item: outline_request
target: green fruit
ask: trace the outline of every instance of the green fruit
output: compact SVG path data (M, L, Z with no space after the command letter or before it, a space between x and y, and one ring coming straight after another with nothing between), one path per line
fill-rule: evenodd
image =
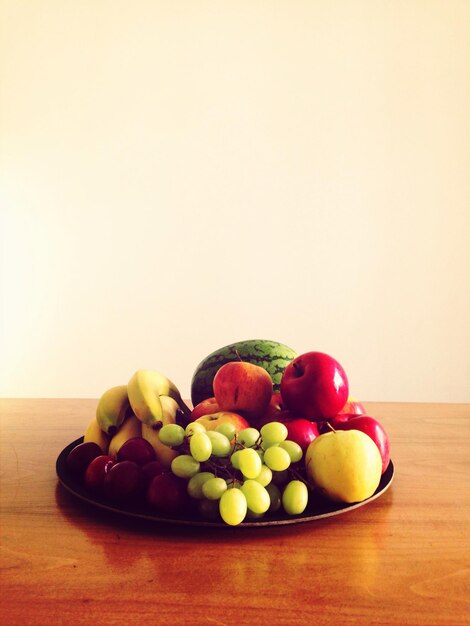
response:
M212 444L208 434L203 432L193 434L190 438L190 452L192 456L196 461L201 462L207 461L210 457L212 453Z
M223 478L219 477L211 478L205 482L202 487L202 492L205 497L211 500L220 500L220 499L227 489L227 483Z
M255 450L251 448L246 448L241 450L239 456L239 460L240 470L246 478L250 479L254 479L260 474L262 467L262 463L261 459Z
M360 502L372 496L379 485L382 469L382 460L377 446L370 437L361 431L352 429L347 431L337 431L325 433L313 440L307 449L305 457L306 474L311 484L331 500L349 503Z
M240 489L231 488L226 490L221 497L219 501L219 513L226 524L234 526L240 524L244 519L247 513L247 503L245 495L241 491Z
M202 491L203 484L210 479L216 476L211 472L205 471L207 472L201 472L196 474L190 478L187 484L187 490L189 495L194 498L199 500L205 497Z
M221 366L229 362L241 360L263 367L271 376L273 383L273 392L279 392L281 379L286 366L298 355L295 351L286 345L270 340L245 340L228 345L213 352L201 361L194 372L191 383L191 399L194 407L205 399L213 396L213 380L216 373Z
M277 471L281 471L285 470L289 467L291 463L291 459L288 451L278 446L272 446L265 451L264 458L264 463L272 470Z
M288 483L283 492L282 497L282 504L285 511L288 515L295 515L303 513L308 503L308 489L304 482L297 480L293 480Z
M241 490L245 496L247 502L247 506L252 512L260 514L266 512L269 508L271 502L269 494L265 487L255 480L247 480L241 485Z

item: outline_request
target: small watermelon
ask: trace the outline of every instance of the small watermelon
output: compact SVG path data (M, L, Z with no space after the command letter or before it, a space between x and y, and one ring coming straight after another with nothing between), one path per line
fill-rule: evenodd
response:
M286 367L298 354L289 347L276 341L266 340L246 340L230 344L213 352L203 359L196 368L191 381L191 399L194 406L206 398L213 396L213 378L220 367L228 362L242 360L258 365L267 370L273 381L273 392L279 392L282 375Z

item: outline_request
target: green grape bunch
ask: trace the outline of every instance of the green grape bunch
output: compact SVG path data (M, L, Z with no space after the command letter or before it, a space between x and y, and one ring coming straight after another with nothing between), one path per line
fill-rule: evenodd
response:
M193 422L184 427L177 424L167 424L159 430L160 441L180 453L172 461L171 470L176 476L187 480L187 492L196 503L199 514L210 519L222 519L226 524L235 526L247 519L257 519L282 511L288 515L301 515L308 505L310 487L302 471L303 451L297 443L287 439L288 431L284 424L275 421L266 424L259 430L250 426L237 433L234 425L229 423L220 424L213 430L207 430L200 422Z

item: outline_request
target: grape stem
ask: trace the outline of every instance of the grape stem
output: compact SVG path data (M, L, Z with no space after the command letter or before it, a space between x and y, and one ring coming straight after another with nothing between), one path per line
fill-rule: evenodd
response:
M293 478L298 480L302 482L309 488L311 488L311 484L303 476L298 470L291 467L288 470Z

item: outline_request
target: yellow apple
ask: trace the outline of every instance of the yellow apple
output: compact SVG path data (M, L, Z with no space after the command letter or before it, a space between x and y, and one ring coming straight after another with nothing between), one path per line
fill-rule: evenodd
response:
M313 440L307 449L305 457L306 471L309 481L331 500L349 503L360 502L373 495L379 484L382 472L382 459L377 446L369 436L358 430L352 430L342 431L338 430L323 434Z

